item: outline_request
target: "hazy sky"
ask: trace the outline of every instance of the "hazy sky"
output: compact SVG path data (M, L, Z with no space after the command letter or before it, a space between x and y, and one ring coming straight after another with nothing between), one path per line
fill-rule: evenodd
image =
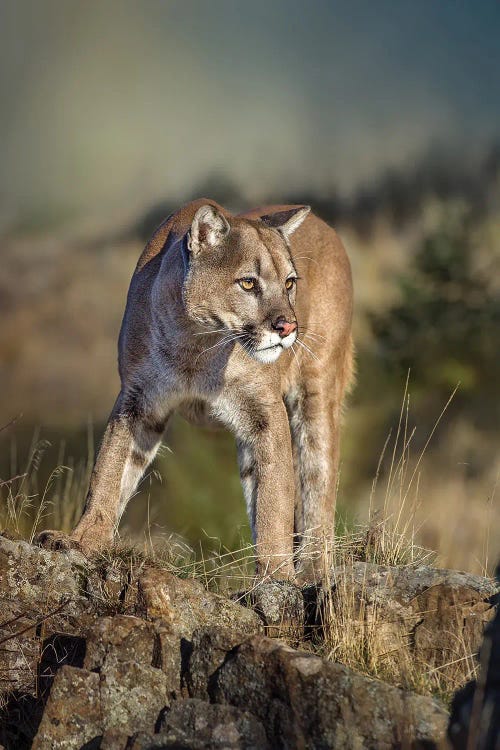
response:
M459 144L463 158L500 133L500 4L495 0L382 0L372 1L296 0L163 0L1 0L0 9L0 158L0 216L29 215L31 211L78 207L91 212L123 205L139 207L161 197L191 193L206 174L223 173L243 184L250 200L260 194L334 184L346 192L386 168L410 162L434 143Z

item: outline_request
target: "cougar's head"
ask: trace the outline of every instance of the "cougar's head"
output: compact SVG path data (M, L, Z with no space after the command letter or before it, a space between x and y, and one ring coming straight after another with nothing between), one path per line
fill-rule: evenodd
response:
M284 350L292 346L297 337L298 327L294 307L296 295L297 275L290 253L288 239L309 213L310 207L300 206L254 220L237 217L225 217L213 206L207 204L197 209L188 236L190 262L184 285L183 295L188 316L199 324L202 330L217 332L224 339L236 341L256 360L265 364L275 362Z

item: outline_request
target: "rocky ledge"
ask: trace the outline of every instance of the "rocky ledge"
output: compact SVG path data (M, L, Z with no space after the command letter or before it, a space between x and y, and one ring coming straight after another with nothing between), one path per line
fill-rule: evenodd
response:
M262 583L242 604L208 591L196 580L178 578L167 570L143 563L125 563L118 557L90 561L77 551L53 553L0 535L0 697L3 705L0 721L0 742L6 750L119 750L229 748L353 748L443 748L449 720L445 707L435 700L362 675L337 662L320 658L308 645L312 633L316 639L325 625L327 606L360 629L370 628L374 647L402 661L422 659L432 668L447 669L459 640L477 652L485 624L493 619L496 585L486 578L428 567L392 568L361 563L333 568L331 590L299 589L290 584ZM465 747L477 686L471 684L462 702L457 698L449 736L457 747Z

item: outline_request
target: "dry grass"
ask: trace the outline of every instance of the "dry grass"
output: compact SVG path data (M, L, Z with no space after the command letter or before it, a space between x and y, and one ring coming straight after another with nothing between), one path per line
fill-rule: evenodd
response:
M52 471L43 487L40 486L39 473L40 465L49 442L40 439L38 430L34 434L25 466L18 466L15 454L11 456L12 478L0 482L0 528L32 542L36 534L45 524L48 518L53 527L65 530L72 529L80 515L92 468L94 450L91 429L88 433L88 447L86 459L75 464L71 458L65 463L65 448L62 442L60 447L57 465Z
M388 619L383 600L379 604L366 601L363 594L355 591L355 587L348 584L349 576L340 577L340 586L333 593L331 588L325 589L321 610L321 622L322 638L315 644L321 656L341 663L363 674L424 695L434 695L448 703L457 689L477 675L476 651L464 636L454 638L450 648L454 656L446 663L437 666L415 656L410 646L411 630L400 633Z
M392 566L413 566L446 558L446 546L450 543L449 524L442 522L442 539L436 539L436 552L429 551L417 541L422 536L417 516L421 506L419 495L425 453L453 395L444 407L421 450L414 459L411 454L414 430L409 428L409 402L407 382L397 426L384 445L370 494L368 524L338 534L333 548L326 556L321 599L319 636L304 645L365 674L420 693L438 695L448 701L452 693L475 675L476 664L471 644L458 637L452 647L453 657L449 663L437 667L414 658L403 636L399 647L386 647L385 634L387 623L382 606L368 606L349 584L333 593L329 583L331 566L346 570L359 561ZM255 584L253 573L254 560L252 547L245 543L235 550L226 548L215 538L208 554L206 543L196 551L180 537L155 533L148 527L141 542L127 543L127 539L119 539L116 545L92 561L98 566L115 569L118 577L129 569L136 575L144 565L152 564L166 569L178 576L198 579L210 590L229 595L239 591L249 592ZM21 537L31 540L50 515L50 525L67 530L72 527L79 513L91 470L92 442L89 432L88 459L79 464L65 467L62 448L59 463L44 487L39 487L37 476L45 445L35 434L28 464L12 478L1 485L0 525ZM492 557L488 539L468 553L480 559L481 571L487 571ZM490 519L497 511L493 493L489 502ZM103 584L102 605L105 610L109 594ZM381 470L384 460L389 467L382 482ZM434 508L437 517L443 518L444 509Z
M364 583L360 594L349 581L349 575L342 575L359 560L393 566L413 566L424 563L442 564L441 560L449 558L449 546L452 539L449 515L454 503L435 507L441 522L442 536L435 539L438 552L432 552L415 541L421 533L418 517L421 506L419 491L424 458L435 432L456 392L450 395L416 458L412 458L411 445L415 429L409 429L409 400L407 379L397 428L393 438L389 435L382 451L370 494L368 528L337 540L323 577L330 582L332 564L339 572L340 588L324 587L320 613L322 635L318 648L323 655L365 674L422 694L437 695L448 703L455 691L478 674L475 647L468 641L463 628L458 627L456 636L450 638L450 661L436 666L416 657L410 647L411 630L396 635L384 609L384 600L369 603L364 594ZM487 577L491 562L489 544L490 524L494 513L499 513L494 503L494 488L488 500L488 515L482 514L482 538L469 553L474 555L482 574ZM380 470L385 457L390 462L385 483L379 487Z
M413 456L417 427L412 423L407 379L398 423L388 436L381 453L376 473L366 500L358 506L359 517L371 528L376 527L379 520L387 529L373 540L373 561L382 561L388 564L404 564L425 549L433 549L435 566L466 571L485 576L492 576L500 555L500 504L498 500L498 486L500 475L500 464L493 461L488 472L482 471L469 477L467 457L471 442L475 441L477 450L481 450L481 440L484 436L475 435L471 427L458 423L454 424L453 435L436 449L432 442L436 432L446 420L446 413L460 385L455 388L426 436L419 436L420 449Z
M362 595L347 583L348 577L339 576L340 588L322 587L318 606L316 628L309 632L304 641L293 638L293 646L311 649L323 657L341 663L363 674L424 695L434 695L448 703L455 691L476 675L476 655L470 643L458 637L453 645L453 660L439 667L420 661L413 656L405 638L395 647L392 631L387 634L388 622L383 603L379 607L366 604ZM113 580L135 581L145 565L155 565L183 578L193 578L203 583L208 590L234 597L234 592L244 592L247 596L257 584L253 574L254 560L252 547L244 546L237 550L214 549L211 554L197 553L181 539L173 536L153 542L145 540L143 545L130 545L120 542L92 559L93 568L104 570L101 589L92 588L97 607L105 614L118 613L117 606L127 608L126 600L118 605ZM323 579L329 579L332 563L339 570L347 570L356 562L414 566L432 560L434 554L416 546L411 539L404 540L388 522L379 521L374 527L344 534L338 540Z

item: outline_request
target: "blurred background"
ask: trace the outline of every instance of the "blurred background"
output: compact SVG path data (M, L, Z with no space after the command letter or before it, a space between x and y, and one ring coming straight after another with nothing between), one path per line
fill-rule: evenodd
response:
M346 412L339 494L338 524L347 528L389 515L420 544L438 551L439 564L477 571L492 570L500 551L499 453L500 307L500 5L494 0L369 2L276 0L272 1L116 0L3 0L0 6L0 391L0 516L24 533L56 525L69 527L83 500L94 451L118 390L116 343L130 277L142 246L163 217L186 200L206 195L237 211L265 201L308 203L340 233L352 261L356 295L355 334L358 353L358 382ZM155 464L130 506L122 526L134 537L179 534L193 545L219 543L232 550L249 539L232 437L195 429L175 419Z

